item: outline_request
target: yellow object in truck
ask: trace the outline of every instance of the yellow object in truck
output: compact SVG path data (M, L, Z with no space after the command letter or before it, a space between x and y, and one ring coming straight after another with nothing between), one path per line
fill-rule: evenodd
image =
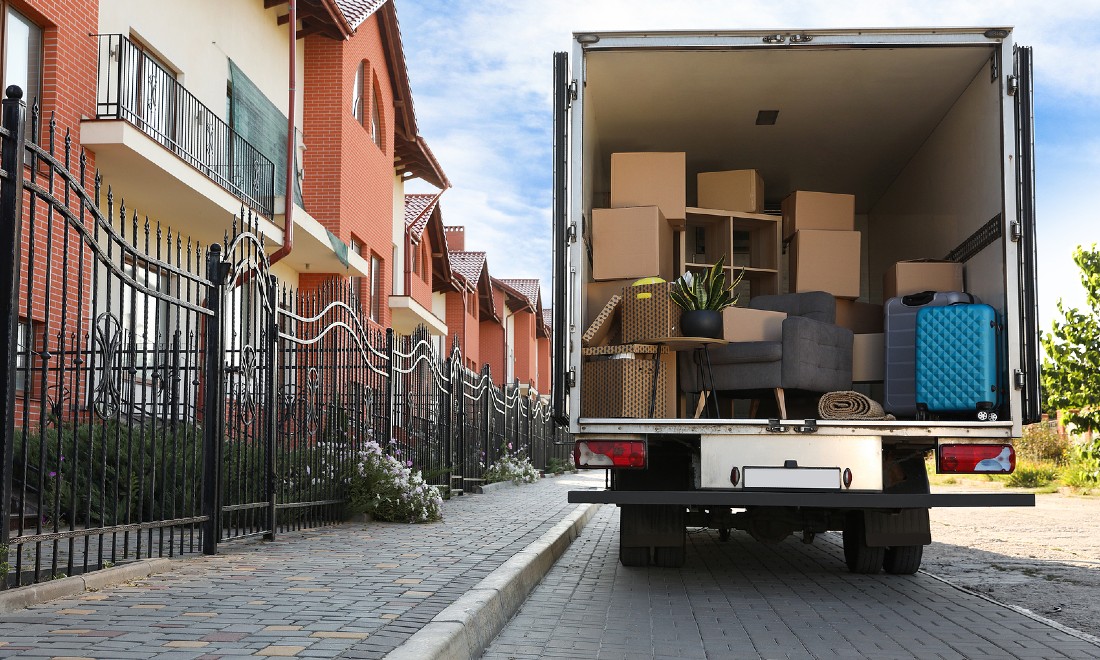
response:
M656 284L665 282L665 280L659 277L645 277L647 278L642 278L632 283L632 286L641 286L651 284ZM649 292L637 293L637 299L646 299L650 298L652 294Z

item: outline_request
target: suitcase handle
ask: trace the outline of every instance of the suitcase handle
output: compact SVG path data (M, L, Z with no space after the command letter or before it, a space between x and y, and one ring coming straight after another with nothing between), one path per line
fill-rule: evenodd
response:
M907 306L921 306L929 304L934 298L937 292L930 290L908 295L902 298L902 303ZM970 305L976 301L972 294L966 293ZM951 303L954 304L967 304L969 303Z

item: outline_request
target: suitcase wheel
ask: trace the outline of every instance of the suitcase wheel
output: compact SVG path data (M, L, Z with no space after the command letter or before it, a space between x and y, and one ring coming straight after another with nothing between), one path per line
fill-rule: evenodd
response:
M990 421L990 413L984 410L982 410L977 412L977 417L979 421Z

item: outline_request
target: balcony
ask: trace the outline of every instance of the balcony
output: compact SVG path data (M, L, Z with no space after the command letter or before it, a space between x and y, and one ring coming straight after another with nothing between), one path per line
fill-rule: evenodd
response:
M114 170L136 170L146 176L156 176L149 166L186 185L188 178L157 154L149 152L150 141L166 150L235 198L231 203L216 199L216 194L207 195L223 209L244 204L270 221L275 215L274 164L178 82L175 74L124 35L99 35L98 78L96 119L103 123L89 122L82 130L83 143L96 151L100 166L119 165ZM139 187L128 186L127 199L143 195ZM114 126L110 120L120 120L129 126ZM203 193L201 184L189 186ZM121 146L126 154L117 158Z

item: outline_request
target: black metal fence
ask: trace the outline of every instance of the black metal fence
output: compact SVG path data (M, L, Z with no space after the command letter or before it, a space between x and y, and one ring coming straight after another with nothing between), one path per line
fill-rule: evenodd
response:
M115 118L125 120L164 146L265 217L272 218L274 211L275 165L178 82L176 74L146 49L120 34L96 35L99 40L98 61L97 119Z
M59 141L53 122L42 132L33 111L29 141L23 128L23 102L9 90L0 131L0 364L7 365L0 452L0 589L71 575L138 558L215 550L219 542L253 536L274 537L277 533L341 520L350 476L366 443L375 441L452 494L469 490L508 446L526 452L537 468L569 455L542 399L520 393L519 385L495 386L487 370L471 374L456 346L448 350L422 331L407 338L365 326L353 291L336 283L310 293L283 288L270 273L264 242L249 216L234 222L222 243L204 247L131 212L89 172L83 154L74 154L67 134Z

